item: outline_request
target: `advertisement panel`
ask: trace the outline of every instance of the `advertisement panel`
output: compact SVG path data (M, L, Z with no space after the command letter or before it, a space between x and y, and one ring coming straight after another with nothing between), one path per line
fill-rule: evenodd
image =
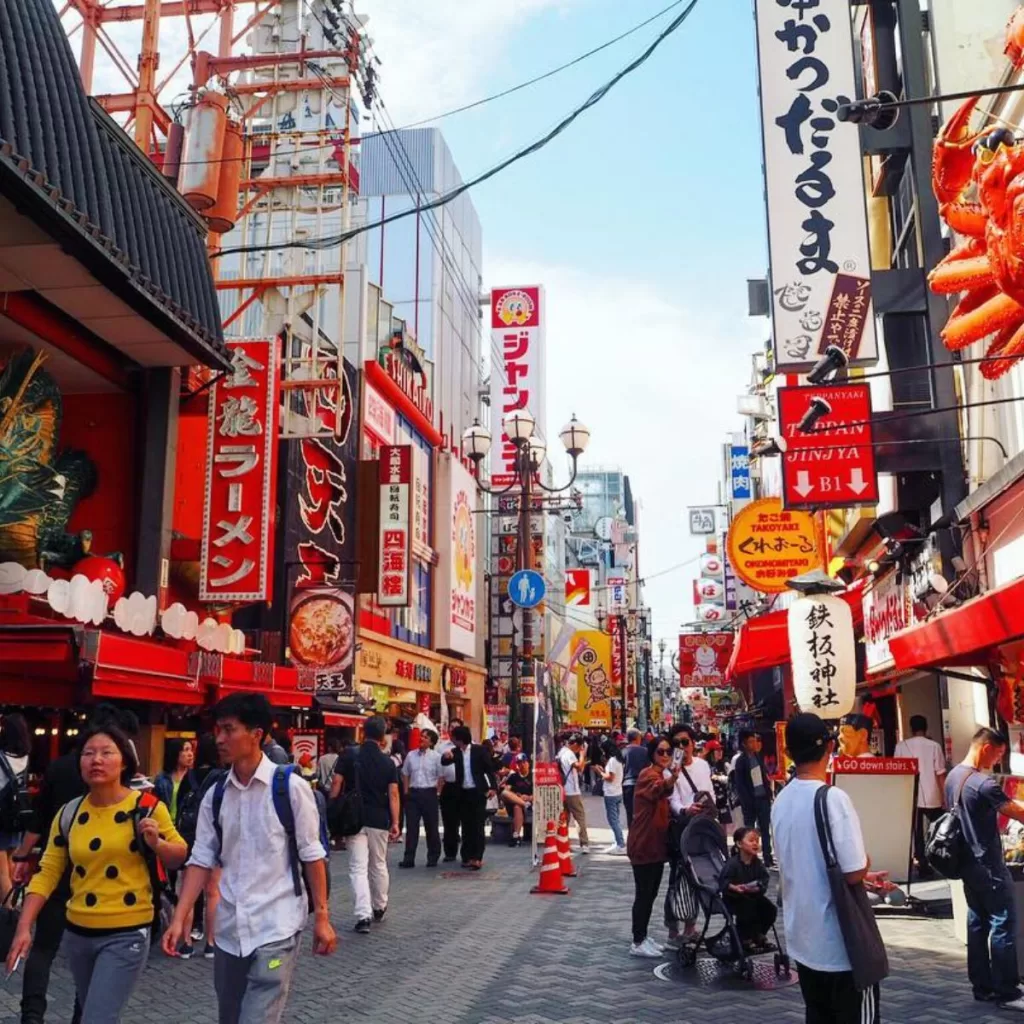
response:
M738 578L757 591L765 593L781 593L787 590L786 581L823 566L823 552L814 518L810 513L794 510L784 510L779 498L763 498L748 504L739 511L731 524L727 538L727 555Z
M860 132L838 121L837 110L844 97L858 96L849 0L813 0L813 13L776 0L756 0L756 17L772 299L772 315L776 373L807 371L830 344L842 348L855 366L877 362L878 349L871 293L870 261Z
M379 490L380 512L378 543L379 568L377 600L382 607L400 607L410 604L411 576L411 560L413 504L412 497L412 446L382 446L379 461Z
M731 496L733 501L743 501L750 500L752 496L748 446L732 444L730 448L729 455L730 481Z
M889 638L912 623L912 613L909 592L898 571L894 570L885 577L875 581L874 585L866 588L862 600L866 672L878 672L893 667L895 662L889 647Z
M612 724L612 700L618 697L612 674L612 638L597 630L576 631L572 641L571 670L575 671L577 678L577 709L571 716L572 724L582 728L610 728Z
M679 662L680 684L681 688L717 688L725 685L725 673L732 651L734 632L681 633L679 640Z
M472 657L477 654L477 581L476 564L477 550L475 505L477 490L474 478L455 456L440 453L437 464L435 519L435 536L438 558L434 611L435 647Z
M493 486L508 486L514 479L516 449L503 432L497 437L501 422L509 412L527 409L536 419L536 435L546 440L545 325L544 290L542 286L517 286L491 289L491 351L495 353L491 376L491 407L496 436L491 455L491 477Z
M394 409L380 393L377 389L364 381L363 388L363 412L362 421L364 430L374 438L379 444L391 444L395 443L396 417Z
M565 597L567 607L586 607L591 605L592 596L591 573L589 569L566 569L565 574Z
M267 601L272 600L274 556L274 511L276 506L279 345L277 338L226 342L231 355L232 372L215 382L211 390L207 452L204 515L201 546L199 600L220 603Z

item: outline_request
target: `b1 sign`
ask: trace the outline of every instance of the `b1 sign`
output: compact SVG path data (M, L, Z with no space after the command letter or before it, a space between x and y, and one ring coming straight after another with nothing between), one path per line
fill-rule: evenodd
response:
M840 102L857 95L849 0L820 0L798 4L785 0L755 0L772 288L772 320L777 372L807 371L830 344L843 348L853 365L874 364L879 356L871 295L870 262L860 135L855 126L839 123L836 114Z

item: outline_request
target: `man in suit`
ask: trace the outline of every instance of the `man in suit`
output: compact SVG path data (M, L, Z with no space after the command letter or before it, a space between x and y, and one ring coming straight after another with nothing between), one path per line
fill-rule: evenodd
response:
M442 765L453 765L455 769L455 787L458 792L462 835L462 863L467 869L477 870L481 869L485 843L484 833L487 798L496 794L497 783L493 773L492 760L481 745L472 743L470 729L463 725L451 729L450 735L455 748L442 755Z

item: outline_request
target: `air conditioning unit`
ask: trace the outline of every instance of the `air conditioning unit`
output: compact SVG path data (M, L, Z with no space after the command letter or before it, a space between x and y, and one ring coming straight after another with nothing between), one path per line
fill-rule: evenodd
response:
M763 420L773 419L774 415L764 395L756 394L737 395L737 412L741 415Z

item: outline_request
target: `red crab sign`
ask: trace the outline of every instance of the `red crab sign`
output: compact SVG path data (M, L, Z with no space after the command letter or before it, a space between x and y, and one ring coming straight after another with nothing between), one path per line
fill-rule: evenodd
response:
M992 335L986 355L995 358L979 364L982 375L992 380L1003 376L1024 354L1024 172L1024 146L1008 128L988 124L979 133L970 131L970 122L980 97L967 99L943 127L933 151L933 188L945 223L967 239L936 266L928 278L933 291L942 294L964 293L941 333L948 349L956 351ZM1024 6L1015 12L1008 23L1005 52L1016 71L1024 68Z

